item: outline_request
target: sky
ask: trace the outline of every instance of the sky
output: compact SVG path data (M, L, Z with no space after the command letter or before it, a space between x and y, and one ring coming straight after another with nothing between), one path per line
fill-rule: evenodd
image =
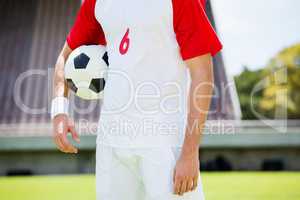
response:
M239 73L243 70L243 66L246 66L251 69L256 69L264 67L272 57L274 57L278 52L287 47L296 43L300 43L300 0L211 0L216 22L218 34L224 45L223 54L227 72L230 75L235 75Z

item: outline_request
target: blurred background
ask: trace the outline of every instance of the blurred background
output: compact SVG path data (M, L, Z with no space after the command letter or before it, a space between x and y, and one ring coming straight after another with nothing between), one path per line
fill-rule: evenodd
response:
M224 50L214 58L216 87L211 108L200 151L201 167L205 191L208 200L215 199L290 199L300 199L300 25L300 0L211 0L206 2L206 12L224 44ZM81 135L80 153L76 155L68 155L60 153L56 149L51 138L51 127L49 113L49 103L51 99L51 89L53 69L57 56L74 21L81 2L80 0L0 0L0 103L1 107L0 118L0 200L21 199L62 199L66 198L81 199L91 199L95 198L94 185L95 159L95 133L89 128L96 124L99 117L99 103L82 101L73 97L77 108L83 110L93 104L95 112L84 114L72 110L72 115L79 125L78 129Z

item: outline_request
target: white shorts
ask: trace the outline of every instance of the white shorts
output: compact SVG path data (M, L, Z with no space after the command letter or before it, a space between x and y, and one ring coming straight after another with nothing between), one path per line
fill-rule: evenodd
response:
M180 149L164 148L146 148L142 149L122 148L118 148L97 144L96 163L96 186L97 200L204 200L204 196L200 177L199 176L198 187L195 191L187 193L182 196L173 195L173 173L176 162L180 153Z

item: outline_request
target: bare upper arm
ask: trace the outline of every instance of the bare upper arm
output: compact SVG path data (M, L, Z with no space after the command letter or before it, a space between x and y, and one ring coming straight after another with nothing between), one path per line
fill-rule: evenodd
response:
M189 59L185 61L186 64L189 69L192 81L194 80L198 81L202 80L206 80L208 81L213 79L213 65L212 58L211 54L207 54L200 56Z
M62 57L66 60L68 57L72 52L73 51L69 46L67 42L66 41L61 51L60 56L64 56Z

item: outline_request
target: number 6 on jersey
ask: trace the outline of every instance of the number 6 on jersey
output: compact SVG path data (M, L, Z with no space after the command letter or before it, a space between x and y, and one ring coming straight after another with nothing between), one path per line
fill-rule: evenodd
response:
M128 28L125 34L122 39L119 47L119 51L121 55L125 55L128 51L130 45L129 32L129 28Z

